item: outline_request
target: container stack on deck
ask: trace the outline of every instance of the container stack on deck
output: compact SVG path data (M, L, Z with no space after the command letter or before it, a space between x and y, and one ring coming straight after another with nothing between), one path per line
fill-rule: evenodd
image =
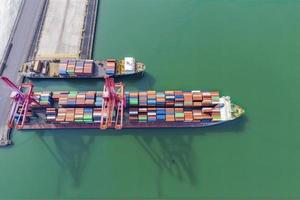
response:
M141 123L186 122L215 121L221 121L220 110L219 92L181 91L167 91L163 92L149 91L144 91L142 92L126 92L126 97L127 107L125 111L127 118L129 122ZM46 119L48 123L100 123L102 113L101 108L103 100L103 91L89 91L85 92L69 91L62 91L60 92L38 92L34 94L41 104L46 105Z
M50 122L54 122L56 118L56 113L57 115L56 110L55 108L46 108L46 120Z
M186 122L213 121L217 121L221 120L220 114L219 101L219 92L211 92L189 91L185 92L181 91L168 91L162 92L150 91L145 92L131 92L127 94L129 96L128 100L129 112L129 120L133 122L137 121L140 122L154 122L163 120L169 122Z
M116 60L110 59L106 62L107 64L105 70L106 74L110 76L113 76L115 74L116 66Z
M35 99L39 102L41 106L46 106L46 107L51 105L52 103L52 92L37 92L39 93L35 93Z
M75 108L75 117L74 118L75 122L83 122L84 112L84 108Z
M85 76L87 77L92 75L93 71L93 61L91 60L61 60L59 64L59 75L65 77L76 77Z

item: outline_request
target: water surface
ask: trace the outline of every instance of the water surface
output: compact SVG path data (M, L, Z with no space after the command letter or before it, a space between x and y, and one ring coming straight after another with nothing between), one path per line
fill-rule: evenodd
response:
M300 108L297 102L300 97L297 89L300 84L299 74L300 70L300 25L300 2L290 0L229 0L225 1L171 0L102 0L99 10L94 50L94 59L113 57L133 56L145 62L147 66L147 73L143 79L124 80L128 90L145 89L161 90L168 89L219 89L222 94L232 96L232 100L246 109L246 116L235 122L216 127L197 129L166 129L107 131L91 130L49 131L15 131L13 137L14 145L0 151L0 155L3 160L0 166L1 174L0 185L2 198L73 198L82 199L93 198L154 199L158 198L199 199L241 199L276 198L280 199L299 198L300 171L299 144L300 140L298 119ZM78 81L36 81L36 90L63 89L76 89L85 90L102 88L102 81Z

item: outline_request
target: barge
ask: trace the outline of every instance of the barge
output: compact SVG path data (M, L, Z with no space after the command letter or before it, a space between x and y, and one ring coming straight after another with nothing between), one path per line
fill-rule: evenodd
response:
M35 79L33 78L39 79L44 78L48 79L57 78L96 78L103 78L106 76L110 76L115 77L129 75L143 75L146 67L144 63L136 61L134 57L126 57L123 59L118 60L114 59L110 59L99 61L95 60L73 59L58 59L36 60L24 63L20 68L19 73L20 75L25 77Z

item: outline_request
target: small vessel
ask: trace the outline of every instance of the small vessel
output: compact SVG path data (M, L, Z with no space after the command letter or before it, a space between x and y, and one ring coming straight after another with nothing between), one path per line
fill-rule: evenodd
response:
M36 60L24 63L21 67L19 71L20 75L29 78L103 78L106 76L110 76L115 77L129 75L143 75L146 67L144 63L136 61L134 57L126 57L120 60L113 59L109 59L101 61L92 60L76 59L52 59Z

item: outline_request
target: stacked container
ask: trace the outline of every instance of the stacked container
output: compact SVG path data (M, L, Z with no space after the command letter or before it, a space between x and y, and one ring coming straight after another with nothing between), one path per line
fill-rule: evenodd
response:
M59 65L59 74L62 76L67 76L68 74L67 75L67 70L68 60L64 60L60 62Z
M103 92L101 92L97 91L96 93L95 106L97 107L101 107L102 106L103 98Z
M76 106L84 106L85 102L85 92L79 92L76 97Z
M56 122L63 123L61 122L65 122L66 116L66 108L58 108L58 113L56 118Z
M55 91L53 92L52 93L52 99L56 100L60 98L60 94L65 92Z
M132 121L138 121L138 108L129 108L129 120Z
M198 107L202 106L202 98L203 100L202 93L199 91L192 91L193 105L193 107Z
M93 109L91 108L84 108L84 116L83 116L85 124L86 123L92 123L93 121Z
M83 73L85 76L92 75L93 71L93 61L91 60L85 60L84 65Z
M165 93L161 92L157 92L156 95L156 103L158 107L164 107L165 105Z
M49 122L54 122L56 118L56 109L54 108L46 108L46 120Z
M81 76L85 74L83 73L84 65L84 60L77 60L76 62L75 69L75 73L77 76Z
M203 106L211 106L212 104L211 92L203 92L202 94L203 98L202 103Z
M76 109L72 108L66 108L66 117L65 121L68 122L74 122L74 114L75 116L74 111Z
M138 92L130 92L129 95L129 105L132 106L138 106Z
M68 61L67 70L67 74L70 76L75 76L75 68L76 60L70 60Z
M59 102L58 100L59 105L64 106L66 106L68 102L68 93L62 93L60 94L59 95Z
M187 122L192 122L193 120L193 111L191 110L186 110L188 111L184 111L184 121Z
M42 92L40 95L39 99L39 103L43 106L50 106L52 103L52 92Z
M148 91L147 94L147 103L149 107L156 106L156 91Z
M106 63L105 71L107 75L112 76L115 74L116 62L114 59L108 59Z
M193 115L193 120L196 121L200 121L201 119L202 114L201 110L197 110L195 109L192 111Z
M212 93L211 91L212 104L216 105L219 104L220 100L219 102L220 95L218 91L213 91Z
M175 121L184 121L184 112L183 108L175 108Z
M70 91L67 97L67 106L72 107L74 107L76 104L77 91Z
M86 91L85 98L86 98L85 101L85 105L88 106L93 106L95 102L95 91L88 91L87 93Z
M142 106L147 106L147 92L139 92L139 106L144 107Z
M138 121L141 122L147 122L147 108L138 108L138 114L139 112L138 117Z
M193 94L190 92L185 92L183 93L184 97L184 107L192 107L193 105Z
M165 101L166 107L173 107L175 103L175 96L174 91L165 91Z
M221 108L213 108L212 111L212 121L220 121L221 120L220 109Z
M165 120L166 118L166 109L164 108L157 108L156 114L157 120Z
M147 114L148 122L155 122L156 120L156 108L155 107L151 107L147 109Z
M166 121L171 122L175 121L175 115L174 117L175 112L174 114L174 108L166 108Z
M101 119L102 109L100 108L94 108L93 111L93 119L95 123L100 123Z
M75 108L75 114L74 121L77 122L83 122L84 112L84 108Z
M175 96L175 105L173 106L178 107L183 107L184 105L184 99L183 92L181 91L176 91L174 92Z

